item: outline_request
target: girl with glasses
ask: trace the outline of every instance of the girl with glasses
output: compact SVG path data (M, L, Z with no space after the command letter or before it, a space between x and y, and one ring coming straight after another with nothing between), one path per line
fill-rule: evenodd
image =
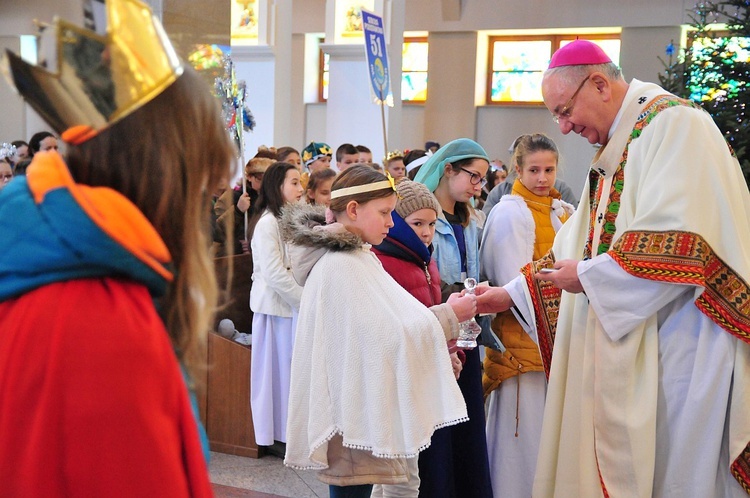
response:
M436 195L442 211L438 216L432 258L437 262L444 299L452 292L464 290L463 282L468 277L479 279L478 255L479 251L479 229L469 200L481 190L489 165L489 158L483 148L473 140L462 138L453 141L438 149L420 169L414 180L423 183ZM479 350L475 349L466 351L466 362L458 382L467 406L469 421L436 433L431 445L420 457L420 466L443 469L439 476L426 482L420 489L420 497L450 497L454 496L484 498L492 495L485 434L484 404L482 394Z

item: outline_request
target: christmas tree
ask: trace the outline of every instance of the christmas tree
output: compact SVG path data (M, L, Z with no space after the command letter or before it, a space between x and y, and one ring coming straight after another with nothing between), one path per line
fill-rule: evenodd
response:
M659 76L660 82L665 89L679 96L693 100L709 112L736 154L747 182L750 186L750 125L746 119L746 114L750 108L750 0L726 0L717 2L700 2L690 13L691 25L695 30L690 32L687 46L680 55L676 56L673 41L668 45L666 50L667 60L660 59L666 68ZM727 29L718 33L710 29L714 23L724 23Z

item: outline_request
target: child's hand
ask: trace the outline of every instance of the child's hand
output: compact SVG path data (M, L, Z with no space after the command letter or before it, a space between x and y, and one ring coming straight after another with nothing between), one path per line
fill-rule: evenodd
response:
M461 293L454 293L449 296L447 303L450 304L459 322L470 320L476 313L476 304L477 300L475 295L468 294L461 296Z
M479 313L497 313L505 311L511 308L514 304L510 296L506 290L501 287L478 286L475 290L477 297L477 304Z
M462 349L456 346L457 340L458 339L453 339L447 342L447 343L449 354L452 354Z
M451 361L454 375L457 381L458 380L463 367L462 363L456 352L450 354Z
M245 191L238 200L237 205L238 210L243 213L247 212L251 204L251 200L249 194Z

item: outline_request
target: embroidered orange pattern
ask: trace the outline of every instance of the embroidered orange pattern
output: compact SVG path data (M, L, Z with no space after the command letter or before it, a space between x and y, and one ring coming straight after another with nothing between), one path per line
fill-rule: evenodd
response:
M543 268L551 268L554 262L554 258L551 251L542 258L523 267L521 272L524 276L531 295L537 327L537 331L540 352L546 377L549 379L552 355L560 305L561 291L550 282L535 279L533 275Z

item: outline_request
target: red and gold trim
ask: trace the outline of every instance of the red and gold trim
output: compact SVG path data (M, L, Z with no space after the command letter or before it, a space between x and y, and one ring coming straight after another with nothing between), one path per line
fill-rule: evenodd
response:
M595 456L598 476L602 492L604 498L610 498L610 496L603 478L601 472L598 455L596 453L596 448L595 450Z
M537 326L537 331L540 353L546 377L549 379L552 355L560 306L561 290L549 282L535 279L534 275L542 268L552 268L554 261L554 257L551 250L542 258L523 267L521 272L524 276L530 293Z
M620 209L621 197L624 186L624 170L628 159L629 147L632 141L640 136L647 125L662 111L672 107L681 105L700 108L689 100L678 98L672 95L660 95L652 100L639 115L625 146L617 168L614 174L608 197L598 246L593 248L594 228L597 223L596 217L599 205L602 200L604 177L592 168L589 173L589 195L590 219L588 237L584 250L583 259L588 259L608 251L612 243L616 229L615 222Z
M738 274L716 255L708 243L699 234L676 231L664 232L656 231L627 232L615 242L609 254L626 272L638 277L658 281L699 286L705 289L695 304L700 310L724 330L746 343L750 343L750 287ZM750 494L750 443L729 467L733 475L744 489Z
M696 301L696 306L705 314L725 330L739 339L750 344L750 287L738 274L716 255L708 243L696 233L675 231L669 232L645 231L643 232L627 232L620 237L609 253L621 267L634 276L658 281L687 284L703 287L704 291Z
M750 494L750 444L748 444L738 457L732 464L730 467L731 472L735 478L743 488L746 493Z

